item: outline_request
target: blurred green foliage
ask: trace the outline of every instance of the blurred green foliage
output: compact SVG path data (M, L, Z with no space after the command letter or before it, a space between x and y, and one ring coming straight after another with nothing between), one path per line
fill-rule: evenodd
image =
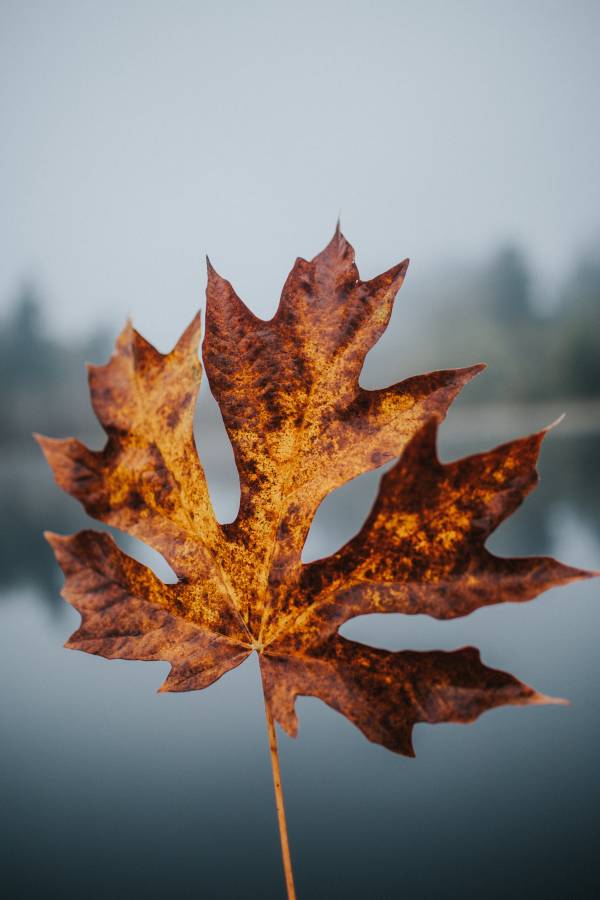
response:
M535 300L535 287L524 256L517 247L505 247L488 264L466 275L461 293L446 304L440 303L430 323L429 335L436 352L436 367L463 365L476 360L486 361L490 374L474 381L466 395L469 402L528 402L596 398L600 396L600 262L589 258L582 259L561 290L558 301L551 310Z

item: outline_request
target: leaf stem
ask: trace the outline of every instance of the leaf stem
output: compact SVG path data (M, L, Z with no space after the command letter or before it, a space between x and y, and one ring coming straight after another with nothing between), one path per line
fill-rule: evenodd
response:
M275 796L283 864L284 869L288 900L296 900L296 895L294 883L285 812L280 770L277 740L275 726L266 696L264 701L271 762Z

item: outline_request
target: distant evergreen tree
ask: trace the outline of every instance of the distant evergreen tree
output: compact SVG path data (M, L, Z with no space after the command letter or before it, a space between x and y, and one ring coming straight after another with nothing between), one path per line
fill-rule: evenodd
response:
M52 379L56 377L59 360L58 348L44 335L42 319L42 304L38 289L31 283L24 283L18 293L14 304L0 330L0 376L5 389L10 385L32 385L44 379Z
M531 301L531 279L525 256L519 248L513 245L505 247L496 254L486 272L485 279L489 298L491 318L502 325L512 326L533 320L533 311Z
M571 277L567 281L557 316L557 325L560 329L561 337L560 367L563 380L568 393L573 396L600 396L600 259L590 255L580 261Z
M85 383L84 362L104 362L110 353L110 344L106 332L96 331L82 339L61 342L48 336L45 329L42 296L34 284L25 282L17 293L14 304L0 325L0 443L22 440L30 441L32 430L76 431L78 426L89 421L90 412Z

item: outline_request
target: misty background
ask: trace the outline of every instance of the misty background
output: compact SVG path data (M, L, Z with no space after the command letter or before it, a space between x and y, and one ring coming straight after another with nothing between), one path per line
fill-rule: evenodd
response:
M0 723L0 853L8 898L36 898L281 897L283 886L259 682L254 659L204 692L156 698L166 666L106 661L61 648L79 618L59 597L62 578L41 535L44 528L66 533L92 524L75 501L58 491L30 432L77 437L98 448L104 439L89 407L84 363L104 363L127 316L161 351L167 351L204 301L206 253L258 316L270 317L295 256L314 257L330 238L339 213L365 279L410 255L411 265L387 332L369 356L360 382L374 388L428 370L485 361L489 368L464 390L441 430L442 458L478 451L566 416L544 441L539 489L489 543L497 554L550 553L573 565L600 569L600 64L600 6L595 2L305 2L0 2ZM488 664L507 669L542 691L571 698L573 707L493 711L473 725L416 728L417 760L404 760L368 743L350 724L314 699L299 699L300 737L279 739L299 897L431 900L441 897L597 897L600 879L596 848L600 818L595 752L600 734L597 585L586 581L520 607L505 604L450 623L397 616L363 616L343 628L346 635L390 649L451 649L473 642ZM378 486L375 471L336 491L319 509L305 549L306 560L334 551L361 526ZM197 441L220 521L236 517L238 478L218 410L204 382L197 416ZM116 534L122 547L166 576L165 562L133 539Z

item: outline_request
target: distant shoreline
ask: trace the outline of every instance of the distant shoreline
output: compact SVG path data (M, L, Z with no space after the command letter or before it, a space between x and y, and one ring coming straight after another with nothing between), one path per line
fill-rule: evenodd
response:
M442 442L455 444L476 439L501 442L539 430L552 424L564 414L564 418L553 431L553 439L587 435L600 434L600 398L586 401L560 401L533 403L487 404L456 404L450 410L440 432ZM14 456L34 457L41 453L34 440L25 438L4 441L0 439L1 467L5 467L14 461ZM201 457L213 457L221 445L222 435L221 430L217 436L211 422L198 441ZM99 448L102 444L97 433L77 436L90 447ZM52 436L65 437L70 435L57 434Z
M451 408L443 425L443 434L446 439L453 441L482 435L488 438L507 440L516 435L531 433L555 423L564 413L564 417L553 432L555 437L567 437L600 433L600 397L599 399L528 403L490 404L464 405Z

